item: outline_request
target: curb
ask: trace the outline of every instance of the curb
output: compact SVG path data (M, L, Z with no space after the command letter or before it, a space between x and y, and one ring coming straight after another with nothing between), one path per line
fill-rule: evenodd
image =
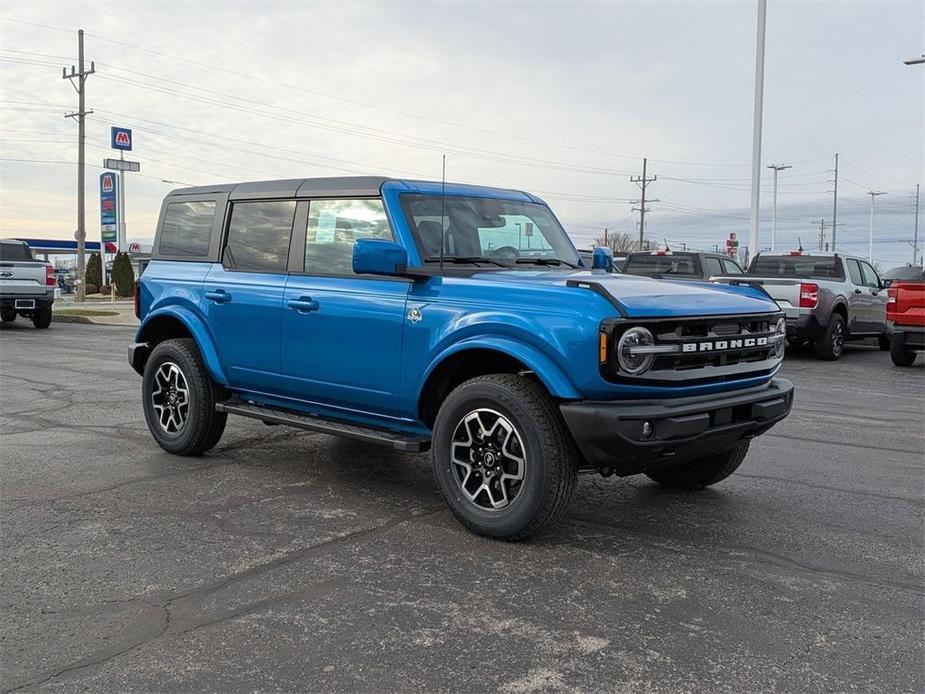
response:
M137 323L112 322L107 320L103 317L96 319L87 316L69 315L57 315L53 314L52 322L98 325L128 327L137 328Z

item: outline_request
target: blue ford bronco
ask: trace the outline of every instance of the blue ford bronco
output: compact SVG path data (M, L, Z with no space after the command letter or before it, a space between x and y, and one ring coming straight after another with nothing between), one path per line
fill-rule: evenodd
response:
M142 322L129 352L130 365L141 375L144 415L155 441L170 454L198 455L217 445L230 414L386 445L407 453L431 450L436 481L449 507L464 526L482 535L513 541L530 537L563 514L581 470L626 476L641 473L664 485L696 489L722 481L742 463L752 439L786 417L792 406L793 384L776 376L783 356L787 328L779 307L758 288L662 280L607 273L608 253L600 248L587 268L547 204L530 193L466 185L356 177L255 182L187 188L170 192L162 206L150 262L137 285L136 309Z

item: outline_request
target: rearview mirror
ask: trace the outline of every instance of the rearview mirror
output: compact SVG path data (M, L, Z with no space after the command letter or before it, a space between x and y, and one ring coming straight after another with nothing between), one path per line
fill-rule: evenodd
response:
M355 241L352 260L353 271L358 274L368 274L392 276L404 276L407 270L408 256L406 249L399 244L389 240L366 238L360 238Z
M602 269L608 272L613 272L613 253L610 248L602 247L597 247L593 249L592 258L592 269Z

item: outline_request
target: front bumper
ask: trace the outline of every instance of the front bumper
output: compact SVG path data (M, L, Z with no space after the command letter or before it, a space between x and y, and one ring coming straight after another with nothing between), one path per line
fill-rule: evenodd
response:
M789 414L793 401L793 385L787 379L775 378L766 385L738 392L673 399L628 401L583 401L562 403L560 409L569 429L590 468L611 468L621 477L702 457L731 447L743 439L760 435ZM647 437L643 432L647 422L651 432Z
M911 326L894 326L890 336L891 342L900 344L904 349L912 351L925 351L925 327Z

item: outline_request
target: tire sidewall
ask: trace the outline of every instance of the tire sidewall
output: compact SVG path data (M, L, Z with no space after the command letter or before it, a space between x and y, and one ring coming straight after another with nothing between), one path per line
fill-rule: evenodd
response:
M477 527L481 534L500 537L515 535L531 524L541 510L551 482L548 458L556 452L550 450L529 411L527 404L503 386L482 382L462 385L449 396L440 410L434 427L433 448L434 473L442 494L452 510L470 524ZM524 480L518 494L507 507L497 510L482 509L467 499L463 494L451 461L450 443L457 426L468 413L479 408L490 409L500 413L513 424L520 436L524 448L525 468Z
M195 420L199 415L199 400L201 396L203 375L198 364L189 358L185 351L177 348L168 341L155 348L146 363L142 383L142 394L143 406L146 423L152 435L161 447L170 452L181 451L187 448L196 436L199 423ZM171 361L180 369L187 385L189 400L187 420L181 430L175 434L168 433L159 424L157 415L154 410L151 395L154 389L154 377L161 365Z

